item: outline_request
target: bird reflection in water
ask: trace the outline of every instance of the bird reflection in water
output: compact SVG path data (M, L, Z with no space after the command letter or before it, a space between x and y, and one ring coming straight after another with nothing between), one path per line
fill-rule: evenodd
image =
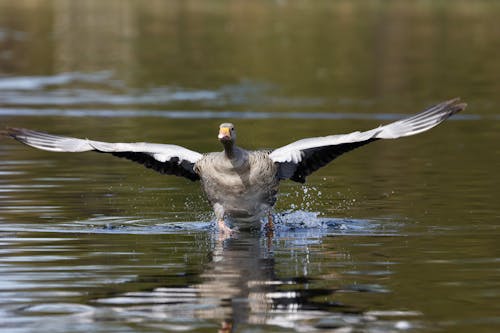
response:
M216 321L220 332L231 332L245 326L273 325L279 327L306 330L314 328L311 323L334 312L341 313L362 313L358 309L337 303L317 301L331 299L337 288L314 288L314 280L308 277L309 262L309 245L301 243L300 246L283 245L294 239L276 238L272 241L257 232L241 232L237 238L229 238L220 242L214 233L212 251L208 254L210 258L195 280L199 282L184 286L174 285L170 286L166 285L159 286L149 291L130 292L97 300L97 303L115 305L113 300L119 299L122 305L127 305L127 309L135 314L147 312L147 316L162 321L171 319L186 318L187 321L198 320ZM276 260L275 256L293 256L286 260L288 266L278 267L280 260ZM327 273L329 284L334 283L339 278L331 270ZM138 279L150 280L147 276Z

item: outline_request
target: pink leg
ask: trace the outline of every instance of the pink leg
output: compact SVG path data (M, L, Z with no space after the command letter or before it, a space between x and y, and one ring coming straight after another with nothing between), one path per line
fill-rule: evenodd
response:
M235 232L235 231L226 225L223 219L219 219L217 222L219 233L220 238L225 239L230 238Z

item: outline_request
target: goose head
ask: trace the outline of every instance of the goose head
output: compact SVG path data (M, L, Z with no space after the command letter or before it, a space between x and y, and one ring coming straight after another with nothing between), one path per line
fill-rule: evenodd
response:
M219 126L219 132L218 137L219 141L223 144L225 152L228 157L232 157L233 155L233 149L236 139L236 131L233 124L231 123L224 123Z

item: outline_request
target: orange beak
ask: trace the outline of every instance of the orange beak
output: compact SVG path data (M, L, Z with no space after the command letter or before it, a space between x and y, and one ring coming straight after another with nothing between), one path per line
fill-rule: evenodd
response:
M231 137L230 127L221 127L219 131L218 138L218 139L229 138Z

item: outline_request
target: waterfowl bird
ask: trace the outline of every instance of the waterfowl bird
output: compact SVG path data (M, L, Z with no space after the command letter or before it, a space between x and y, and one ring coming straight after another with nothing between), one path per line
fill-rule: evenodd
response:
M358 131L347 134L335 135L302 139L274 150L248 151L236 145L236 130L232 123L224 123L220 125L218 137L223 146L223 151L202 154L177 145L146 143L112 143L54 135L22 128L8 128L2 133L27 145L44 150L58 152L79 152L92 151L109 154L134 161L161 173L185 177L193 181L200 180L204 191L214 210L221 235L230 236L234 231L225 223L225 219L238 222L240 226L254 224L262 218L268 216L268 227L272 229L271 209L275 203L280 181L287 179L301 183L305 182L307 176L335 159L342 154L379 139L394 139L420 133L429 130L466 107L466 103L459 103L459 99L453 99L428 108L419 114L366 131Z

